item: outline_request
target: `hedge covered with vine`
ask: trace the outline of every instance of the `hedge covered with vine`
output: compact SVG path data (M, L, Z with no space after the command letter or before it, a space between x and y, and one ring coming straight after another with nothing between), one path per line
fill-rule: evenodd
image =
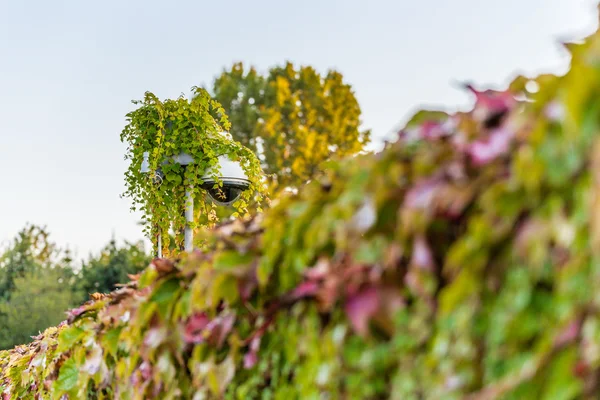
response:
M261 216L235 220L201 232L205 248L173 260L157 259L140 275L114 293L93 295L91 301L69 312L67 321L42 333L32 343L0 353L0 391L5 399L323 399L559 399L596 398L600 390L600 59L600 32L580 43L567 45L573 57L569 73L559 76L517 77L505 92L479 91L470 87L477 99L472 110L449 115L441 112L419 112L382 152L331 164L321 178L302 188L298 195L283 195Z

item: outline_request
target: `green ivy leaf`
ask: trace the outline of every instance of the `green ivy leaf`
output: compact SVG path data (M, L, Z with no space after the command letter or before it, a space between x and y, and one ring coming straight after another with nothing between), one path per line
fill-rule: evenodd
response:
M543 400L571 400L579 398L583 389L583 382L573 375L573 369L578 357L576 349L572 348L563 351L559 356L554 359L549 369L546 382L547 382L543 396L540 398Z
M85 331L77 326L70 326L60 332L58 339L58 345L57 352L63 352L73 347L86 333Z
M235 267L243 267L250 263L254 259L253 255L249 253L243 254L238 252L232 251L226 251L217 255L214 260L214 268L218 270L226 270Z
M102 338L102 343L108 353L115 357L117 352L119 341L119 337L123 328L121 327L117 327L107 331Z
M79 367L74 359L70 358L62 365L59 371L58 379L54 382L54 390L62 394L70 391L75 388L78 382L79 376Z
M168 181L173 183L175 185L180 185L182 181L182 177L178 174L173 172L174 173L168 173L166 177Z
M176 300L182 289L179 282L178 278L173 278L164 282L155 290L150 299L150 301L156 303L159 311L162 316L166 316L167 311L174 300Z

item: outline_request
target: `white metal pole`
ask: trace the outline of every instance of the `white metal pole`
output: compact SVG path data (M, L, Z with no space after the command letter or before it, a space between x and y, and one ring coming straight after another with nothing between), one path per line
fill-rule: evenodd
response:
M161 232L158 233L157 244L157 256L158 258L162 258L162 236Z
M192 187L186 191L186 205L185 212L186 224L184 234L184 250L187 252L191 252L193 249L193 230L191 225L193 222L194 213L193 192Z

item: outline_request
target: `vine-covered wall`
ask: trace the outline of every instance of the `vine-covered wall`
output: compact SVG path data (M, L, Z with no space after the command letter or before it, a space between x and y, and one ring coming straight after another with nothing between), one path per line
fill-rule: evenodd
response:
M600 393L600 140L600 33L595 33L582 44L568 45L573 57L570 71L563 77L544 75L532 80L519 76L505 93L471 89L477 100L472 111L450 115L438 112L419 112L383 152L332 164L321 178L312 182L296 196L283 196L260 217L235 221L201 232L207 248L175 260L157 259L127 286L107 295L96 295L82 307L70 311L66 322L41 334L33 343L0 353L0 389L5 399L51 398L162 399L380 399L561 399L594 398Z

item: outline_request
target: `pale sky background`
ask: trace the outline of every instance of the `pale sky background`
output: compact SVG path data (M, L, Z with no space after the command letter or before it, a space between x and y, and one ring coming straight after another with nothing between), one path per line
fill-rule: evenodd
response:
M596 29L596 2L591 0L307 0L295 3L280 0L230 1L123 0L85 1L0 0L0 243L10 239L28 222L47 226L58 245L71 247L80 258L99 251L111 238L134 240L142 238L137 215L130 213L128 200L118 197L124 188L124 146L118 138L132 105L129 100L141 98L147 89L163 98L177 96L194 85L209 84L221 70L237 60L253 64L262 71L287 60L310 65L325 73L330 67L339 70L353 87L363 111L364 126L373 129L375 146L419 105L462 106L469 104L469 96L452 85L453 81L467 79L481 85L506 83L517 72L564 72L569 58L557 43L561 38L576 39Z

